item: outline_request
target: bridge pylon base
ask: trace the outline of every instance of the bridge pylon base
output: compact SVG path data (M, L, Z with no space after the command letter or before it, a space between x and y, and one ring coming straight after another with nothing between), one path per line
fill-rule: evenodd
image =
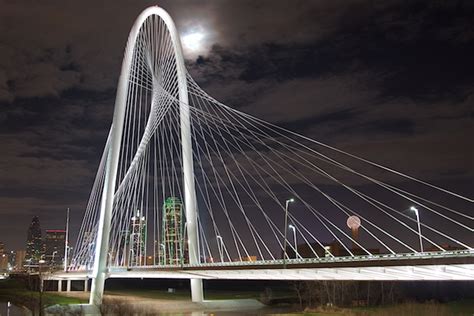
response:
M191 287L191 294L192 302L194 302L198 303L203 302L204 298L203 291L203 284L202 279L193 278L195 279L190 279Z

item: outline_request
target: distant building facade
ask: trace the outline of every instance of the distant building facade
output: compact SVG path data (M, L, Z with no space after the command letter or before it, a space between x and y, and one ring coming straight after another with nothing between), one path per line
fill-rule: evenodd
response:
M242 257L242 261L247 262L253 262L257 261L257 256L253 255L248 255L250 256L246 256Z
M65 246L66 230L53 230L49 229L51 230L46 230L44 245L45 245L44 259L52 266L59 266L64 264Z
M18 250L14 252L14 261L12 265L15 271L16 270L23 270L25 262L26 254L26 250Z
M161 264L176 265L182 263L186 263L187 259L187 243L184 242L184 222L183 205L180 199L176 197L168 197L165 201L163 206L162 231L162 243L160 249Z
M2 254L0 254L0 272L5 272L9 270L9 258L8 254L4 253Z
M145 257L146 235L146 218L142 215L138 209L136 213L132 218L130 225L131 225L131 229L129 245L130 252L129 263L130 266L137 266L145 264Z
M37 264L44 252L44 247L42 239L42 235L39 218L36 216L34 216L30 225L27 232L26 256L25 260L27 264Z

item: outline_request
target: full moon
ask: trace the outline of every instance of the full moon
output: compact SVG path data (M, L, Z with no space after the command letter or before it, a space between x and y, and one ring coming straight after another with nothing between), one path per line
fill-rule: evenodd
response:
M353 215L349 217L348 217L347 221L347 225L350 229L355 230L357 230L361 225L361 221L359 217Z
M185 34L182 38L182 42L185 49L186 49L190 52L195 53L202 49L203 48L203 44L204 34L201 32L193 32L191 33Z

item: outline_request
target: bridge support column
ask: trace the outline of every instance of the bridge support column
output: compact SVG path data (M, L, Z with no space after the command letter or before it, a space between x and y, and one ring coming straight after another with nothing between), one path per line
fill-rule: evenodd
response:
M71 284L72 280L68 279L67 282L66 291L69 292L71 291Z
M112 214L117 172L119 160L125 113L128 88L128 82L136 39L138 35L141 24L148 16L142 13L135 23L130 33L125 52L118 84L114 109L113 121L108 141L110 141L106 160L103 190L100 207L100 214L99 218L92 276L91 289L89 304L97 306L102 304L104 290L107 271L107 263L109 251L109 244Z
M200 264L200 254L198 230L197 215L197 208L193 161L193 154L191 128L191 122L188 95L186 72L180 39L175 25L169 15L164 14L163 18L168 27L173 43L176 61L177 79L180 105L179 106L181 138L181 143L183 170L184 201L186 217L186 227L189 247L188 255L190 264ZM193 302L203 302L203 290L202 279L191 279L191 294Z
M58 292L62 292L62 280L58 280Z
M203 289L203 284L202 279L192 279L190 280L191 284L191 294L192 302L201 302L204 300Z
M84 292L88 292L88 279L85 279L84 282Z

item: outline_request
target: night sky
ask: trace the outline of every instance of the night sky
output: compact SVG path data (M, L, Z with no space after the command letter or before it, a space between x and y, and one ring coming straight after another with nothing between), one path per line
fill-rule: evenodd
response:
M13 250L25 248L26 231L33 215L38 215L43 229L55 229L64 227L66 208L71 207L73 242L76 236L111 122L116 86L128 32L139 13L148 6L159 4L172 15L182 36L200 32L203 38L197 47L184 46L188 70L201 87L219 101L329 144L455 191L472 198L474 174L474 84L474 1L249 1L107 1L47 1L0 0L0 240Z

